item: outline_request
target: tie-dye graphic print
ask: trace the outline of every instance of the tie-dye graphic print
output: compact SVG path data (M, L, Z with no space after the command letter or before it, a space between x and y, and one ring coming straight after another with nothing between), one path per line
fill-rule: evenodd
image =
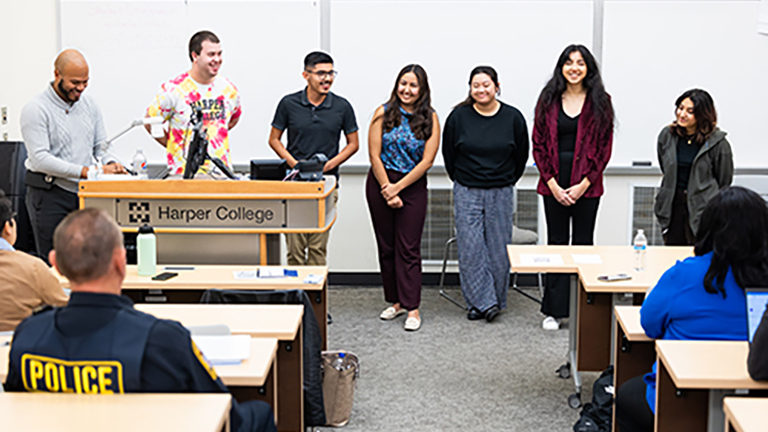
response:
M203 127L207 129L208 145L208 153L213 157L217 157L231 168L228 127L230 123L241 116L241 107L237 88L226 78L219 76L208 86L195 82L186 71L185 73L163 84L161 90L147 110L147 115L151 117L162 117L169 122L169 131L167 143L167 163L171 174L183 174L186 158L187 145L192 139L190 116L195 106L201 108L203 113ZM202 169L208 173L213 167L208 161Z

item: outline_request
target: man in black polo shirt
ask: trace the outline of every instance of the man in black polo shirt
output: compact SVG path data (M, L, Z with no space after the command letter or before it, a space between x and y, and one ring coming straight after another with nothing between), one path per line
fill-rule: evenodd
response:
M305 57L303 76L307 82L305 89L283 97L278 106L272 124L269 142L271 148L293 168L298 161L308 159L319 153L328 157L323 172L338 177L338 167L358 150L359 146L356 121L354 111L347 100L331 92L330 88L337 72L333 68L333 60L328 54L321 52L312 52ZM328 232L311 234L286 234L288 265L326 265L326 249L328 238ZM339 140L343 130L348 144L339 152ZM280 140L286 128L289 132L287 149ZM337 191L333 191L334 205L338 198Z

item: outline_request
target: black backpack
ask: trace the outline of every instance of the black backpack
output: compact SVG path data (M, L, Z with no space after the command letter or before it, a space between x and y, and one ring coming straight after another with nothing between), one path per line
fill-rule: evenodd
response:
M612 424L612 411L614 391L613 386L613 366L609 366L599 377L595 382L593 386L593 393L592 402L585 404L580 414L580 418L575 424L573 428L574 432L610 432Z

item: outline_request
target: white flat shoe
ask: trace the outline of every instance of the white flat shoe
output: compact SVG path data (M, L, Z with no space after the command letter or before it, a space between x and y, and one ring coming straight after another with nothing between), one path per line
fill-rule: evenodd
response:
M560 327L560 320L550 316L549 316L544 319L542 323L542 327L544 330L553 331L558 330Z
M412 317L408 317L405 322L404 329L407 331L415 331L419 330L421 325L421 321L420 318Z
M391 320L399 316L408 313L406 312L408 311L403 308L397 310L392 306L391 306L387 308L380 314L380 319L385 320Z

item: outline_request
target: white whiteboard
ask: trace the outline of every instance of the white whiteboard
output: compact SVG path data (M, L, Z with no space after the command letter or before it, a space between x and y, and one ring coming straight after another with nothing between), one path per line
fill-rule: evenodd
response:
M90 66L90 83L86 92L96 99L102 110L108 135L113 135L128 126L133 119L143 117L146 109L163 82L189 70L188 40L197 30L209 29L221 39L224 59L221 74L231 80L239 89L243 108L243 117L230 136L230 146L234 163L244 163L253 158L275 158L267 143L271 120L281 96L301 89L306 84L301 75L304 55L319 48L320 20L318 2L305 0L179 0L172 1L102 0L60 0L60 27L62 48L76 48L85 54ZM130 161L136 148L142 148L151 163L163 163L166 151L142 129L138 128L114 142L113 153L124 161Z
M143 113L162 83L188 69L187 44L192 33L205 27L219 34L224 50L223 74L240 88L244 112L240 124L232 131L230 143L234 162L242 164L255 157L275 157L266 143L274 110L281 97L306 86L300 75L305 54L320 47L320 0L60 0L61 46L79 48L91 64L91 82L87 91L100 103L110 137ZM367 129L374 109L389 97L398 69L409 63L420 63L428 70L434 103L442 124L453 106L466 97L468 73L477 64L490 64L500 72L502 99L521 110L531 126L536 98L550 75L560 51L571 42L593 46L593 0L457 0L330 0L330 51L340 72L332 89L352 102L360 128L360 150L347 165L368 166ZM707 0L649 1L605 0L602 70L607 90L612 94L618 121L611 166L626 166L637 160L655 161L655 139L661 127L673 120L674 99L683 91L696 86L709 90L715 99L722 128L728 132L738 167L765 167L768 154L760 124L768 117L768 88L765 84L765 72L768 68L768 37L756 32L760 2L756 0L713 1ZM115 143L115 154L128 161L136 148L143 148L152 163L164 160L164 150L143 131L136 129Z
M765 122L768 117L768 86L766 82L768 67L768 37L758 34L756 28L760 1L609 1L605 2L603 68L606 87L611 92L619 121L611 165L629 165L634 160L648 160L657 166L656 141L659 131L674 120L674 102L683 91L696 87L706 89L714 97L720 128L726 131L734 152L735 166L742 168L766 167L768 163L768 145L766 141Z
M368 165L367 130L375 109L388 99L400 68L410 63L419 63L426 69L430 82L433 106L438 114L442 125L453 106L467 97L469 74L472 68L481 64L492 65L498 71L502 94L500 99L520 109L531 127L536 100L543 86L551 75L559 54L569 43L581 43L591 47L592 33L592 1L439 1L427 0L393 1L333 0L331 11L331 48L340 73L334 84L334 91L348 98L355 108L360 128L360 150L352 159L353 164ZM442 165L442 157L439 152L435 164Z

